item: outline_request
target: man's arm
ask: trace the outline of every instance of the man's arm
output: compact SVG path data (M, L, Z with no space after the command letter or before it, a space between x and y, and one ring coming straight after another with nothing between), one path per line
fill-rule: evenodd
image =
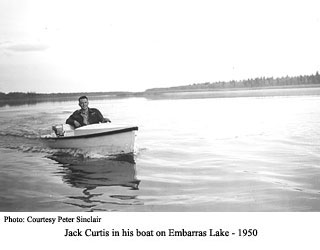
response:
M100 111L97 109L96 108L96 112L99 118L99 121L103 123L111 122L111 120L107 118L104 118Z
M74 119L72 114L71 116L68 116L70 117L66 120L66 124L68 124L74 126Z
M70 116L66 121L66 124L68 124L77 128L78 127L82 126L81 125L76 119L76 112L78 111L76 111L71 115Z
M111 120L108 118L103 118L103 119L102 123L106 123L110 122L111 124Z

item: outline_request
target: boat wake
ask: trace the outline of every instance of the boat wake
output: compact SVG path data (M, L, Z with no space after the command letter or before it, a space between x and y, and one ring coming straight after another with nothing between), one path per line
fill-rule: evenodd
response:
M127 154L119 154L107 155L101 154L94 152L85 152L80 149L57 149L51 148L44 144L38 137L34 136L29 137L24 135L10 135L6 133L6 135L0 134L0 148L3 148L15 150L26 153L38 153L45 154L46 157L54 159L56 157L61 157L78 159L109 159L122 160L130 162L134 162L134 159L138 153L134 151L133 153Z

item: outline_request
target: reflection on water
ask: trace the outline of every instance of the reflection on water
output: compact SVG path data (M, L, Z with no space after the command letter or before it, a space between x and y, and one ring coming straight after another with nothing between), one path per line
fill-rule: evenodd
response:
M67 204L84 208L90 209L90 211L104 210L109 210L111 205L136 205L139 203L136 199L136 195L118 194L116 193L122 191L113 188L125 188L131 190L137 190L140 182L136 177L135 161L134 160L133 155L126 155L112 159L106 158L90 158L76 157L61 153L58 153L48 157L49 158L61 164L61 168L57 173L62 176L62 181L72 187L77 188L82 190L82 195L76 195L68 196L69 200L65 202Z

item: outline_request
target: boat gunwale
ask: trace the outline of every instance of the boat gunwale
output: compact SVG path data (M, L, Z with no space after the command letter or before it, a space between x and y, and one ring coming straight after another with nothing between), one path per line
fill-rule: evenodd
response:
M60 140L77 139L90 138L97 137L101 136L118 134L133 131L138 130L138 127L136 126L132 127L120 129L116 129L116 130L102 132L90 134L80 135L74 136L70 136L52 137L43 137L40 139L47 140Z

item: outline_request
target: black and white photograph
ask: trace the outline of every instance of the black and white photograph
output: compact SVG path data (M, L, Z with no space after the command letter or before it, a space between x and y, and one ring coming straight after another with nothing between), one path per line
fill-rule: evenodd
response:
M69 219L59 218L60 213L77 218L82 222L100 223L100 216L127 216L138 214L169 216L200 216L250 216L298 214L318 216L320 208L320 4L314 0L256 0L188 0L184 1L110 0L0 0L0 211L2 215L0 226L5 231L7 225L18 224L20 214L24 225L41 221L37 219L51 213L64 224ZM79 236L82 232L72 230L66 226L60 234ZM240 230L236 232L242 236L258 234L257 229ZM207 229L195 236L212 236L213 230ZM128 236L131 231L124 224L122 235ZM219 236L227 234L221 229Z

